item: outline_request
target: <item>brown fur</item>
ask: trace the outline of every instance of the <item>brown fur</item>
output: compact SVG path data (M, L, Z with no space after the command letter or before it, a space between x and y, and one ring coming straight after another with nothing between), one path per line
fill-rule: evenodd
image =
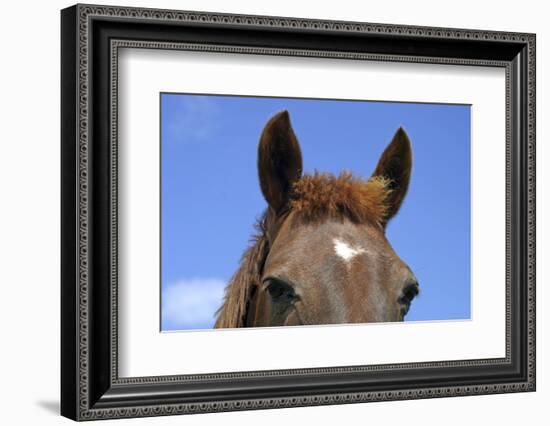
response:
M386 213L388 219L395 215L399 209L406 195L408 188L412 167L412 151L410 141L404 129L401 126L397 131L392 141L384 151L372 176L385 176L389 181L388 188L392 191L387 201L388 205L388 210Z
M385 219L388 208L386 201L391 191L388 188L388 180L381 177L371 177L368 181L355 177L349 172L344 172L338 176L326 173L316 173L312 175L304 175L294 184L288 213L294 211L305 221L315 221L330 218L348 219L355 223L369 223L380 226ZM216 328L232 328L244 326L249 300L254 287L260 283L263 266L269 250L268 235L272 234L273 225L268 221L268 217L265 213L257 225L258 233L254 238L252 244L243 255L239 268L230 281L227 287L223 303L217 313Z
M301 217L308 221L316 221L331 218L346 218L355 223L371 223L381 226L385 220L389 207L387 201L390 194L389 181L385 178L379 176L373 177L366 181L355 177L349 172L345 171L337 177L330 174L316 172L312 175L305 175L295 183L291 197L290 205L292 210L297 212Z
M243 255L239 268L227 286L223 303L217 313L216 328L233 328L253 325L247 315L260 295L260 287L266 261L276 239L287 218L291 215L306 223L327 221L347 219L355 225L369 224L375 232L381 250L385 250L392 259L392 271L404 272L404 276L411 275L410 270L396 257L383 236L386 224L397 212L407 191L412 163L412 154L410 142L404 130L400 128L382 155L373 176L367 180L356 178L349 172L343 172L338 176L316 172L312 175L302 175L302 158L299 144L291 126L288 111L282 111L269 120L262 133L258 150L258 167L260 186L268 206L258 225L259 232L252 244ZM378 315L377 320L399 317L389 311L398 309L393 304L386 307L385 315Z
M257 225L259 233L253 238L251 246L246 250L241 259L240 266L231 279L225 290L225 294L223 303L216 313L217 319L215 324L215 328L232 328L241 327L245 324L248 305L253 290L260 282L263 265L267 256L269 248L266 231L266 216L264 215Z
M290 124L290 119L287 111L283 111L268 121L262 133L258 147L258 166L260 186L266 200L274 211L278 212L285 208L293 183L300 178L302 171L302 158L299 144Z

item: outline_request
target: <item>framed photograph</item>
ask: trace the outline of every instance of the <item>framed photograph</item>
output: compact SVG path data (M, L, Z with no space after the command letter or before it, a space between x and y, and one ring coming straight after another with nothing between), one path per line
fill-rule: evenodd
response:
M533 34L86 5L76 5L61 11L62 89L62 151L61 414L73 420L86 420L515 392L535 390L535 39Z

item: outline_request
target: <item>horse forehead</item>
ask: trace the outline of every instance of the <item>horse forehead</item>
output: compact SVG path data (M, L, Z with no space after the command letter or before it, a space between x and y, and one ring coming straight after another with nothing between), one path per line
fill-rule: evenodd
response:
M359 244L352 242L340 237L336 237L332 239L333 248L336 255L347 263L357 256L363 254L367 253L366 248Z
M383 245L377 232L364 226L359 226L350 222L333 221L333 222L303 224L298 221L283 227L268 257L268 264L287 265L308 263L308 270L322 259L333 258L347 263L358 256L375 256L378 252L383 250Z

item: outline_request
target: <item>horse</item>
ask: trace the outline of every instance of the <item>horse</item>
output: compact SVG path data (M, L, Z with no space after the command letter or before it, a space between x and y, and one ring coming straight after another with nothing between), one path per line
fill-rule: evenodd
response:
M382 154L373 174L367 180L355 177L347 170L337 176L325 173L302 174L302 156L300 147L287 110L275 114L267 123L260 136L257 161L260 188L268 206L256 224L257 232L241 259L240 265L226 287L222 304L216 313L215 328L312 325L403 321L414 298L419 294L419 285L413 272L397 255L386 238L385 231L388 222L396 215L407 193L412 169L412 147L407 133L401 126Z

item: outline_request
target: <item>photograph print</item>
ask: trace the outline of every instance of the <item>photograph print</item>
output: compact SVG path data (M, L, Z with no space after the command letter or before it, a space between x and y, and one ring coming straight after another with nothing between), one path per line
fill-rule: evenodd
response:
M420 321L466 321L471 319L471 206L470 105L267 97L179 93L160 93L161 213L160 291L161 295L161 332L256 327L311 326Z

